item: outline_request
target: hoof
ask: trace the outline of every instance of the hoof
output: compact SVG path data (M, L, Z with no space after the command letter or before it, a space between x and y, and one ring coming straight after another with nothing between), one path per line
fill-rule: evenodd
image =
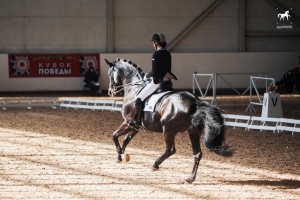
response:
M159 167L152 167L152 171L158 171L159 169Z
M125 160L125 162L129 162L130 160L130 155L128 154L122 154L122 160Z
M185 180L184 183L185 184L190 184L194 181L189 178Z
M116 159L116 163L122 163L122 159L120 155L118 155Z

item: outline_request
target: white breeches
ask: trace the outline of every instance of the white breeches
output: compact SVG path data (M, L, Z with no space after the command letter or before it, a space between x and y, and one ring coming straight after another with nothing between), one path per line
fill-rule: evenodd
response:
M145 88L143 88L141 92L137 95L135 99L140 98L141 100L142 101L143 101L157 89L160 85L161 84L155 84L153 79L151 82L147 84Z

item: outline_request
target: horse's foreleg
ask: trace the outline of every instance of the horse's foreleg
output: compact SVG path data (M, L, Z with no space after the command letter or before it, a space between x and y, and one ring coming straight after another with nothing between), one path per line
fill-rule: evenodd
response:
M165 160L172 155L176 153L175 145L174 140L175 134L165 133L164 132L164 136L166 144L166 150L164 154L155 160L155 164L154 162L152 169L153 167L153 170L157 170L159 169L159 165Z
M191 183L195 180L197 172L198 167L201 159L202 158L202 154L200 146L200 135L196 134L197 135L189 134L192 145L193 152L194 156L194 164L191 176L187 179L186 180L187 183Z
M113 133L113 140L115 144L118 155L117 158L117 162L121 162L122 160L121 154L125 151L125 147L124 149L121 147L118 139L119 137L128 133L133 130L131 128L127 127L124 128L122 124L121 127Z
M122 154L124 154L126 147L134 136L138 133L138 131L134 129L132 129L132 131L127 134L123 141L122 148Z

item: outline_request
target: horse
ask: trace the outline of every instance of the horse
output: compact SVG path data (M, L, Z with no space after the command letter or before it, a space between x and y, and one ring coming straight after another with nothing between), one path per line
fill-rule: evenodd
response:
M202 101L192 93L185 91L179 92L172 92L162 97L156 104L154 112L144 111L141 118L142 128L154 132L163 133L164 139L166 146L165 153L158 157L155 161L152 167L153 172L158 170L161 163L176 152L174 140L177 132L188 132L192 147L194 160L194 164L191 175L184 182L191 183L195 180L199 164L202 154L200 147L200 136L204 129L204 144L207 149L222 156L230 156L234 153L228 146L224 144L225 140L224 119L219 109L206 102ZM140 130L130 126L128 124L133 118L135 111L134 100L137 93L142 87L144 83L143 79L145 75L140 67L133 62L125 59L117 59L116 61L110 62L105 59L106 63L109 65L108 74L110 81L108 91L109 96L114 96L120 91L124 92L123 106L121 111L124 121L120 126L113 134L113 140L115 144L117 152L117 162L122 162L122 158L127 162L131 158L125 152L126 147L132 139ZM121 147L118 137L125 135L122 146Z
M283 20L284 21L285 16L287 19L287 21L289 21L289 17L291 17L289 14L289 10L285 12L285 14L280 13L278 14L278 18L280 18L280 22L282 18Z

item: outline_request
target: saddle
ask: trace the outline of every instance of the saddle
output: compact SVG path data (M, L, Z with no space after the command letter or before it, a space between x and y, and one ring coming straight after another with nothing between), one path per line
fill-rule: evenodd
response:
M171 79L173 79L178 80L176 76L173 73L169 72L165 75L164 79L167 80L160 84L160 86L148 97L147 97L143 103L142 108L143 106L143 111L149 111L154 112L155 106L158 101L164 96L170 93L172 93L174 92L173 85L171 81ZM138 92L139 93L145 86Z
M160 86L153 94L146 98L144 102L143 103L142 108L143 106L143 111L147 111L154 112L155 107L158 101L164 96L170 93L172 93L174 92L173 85L171 81L164 81Z

